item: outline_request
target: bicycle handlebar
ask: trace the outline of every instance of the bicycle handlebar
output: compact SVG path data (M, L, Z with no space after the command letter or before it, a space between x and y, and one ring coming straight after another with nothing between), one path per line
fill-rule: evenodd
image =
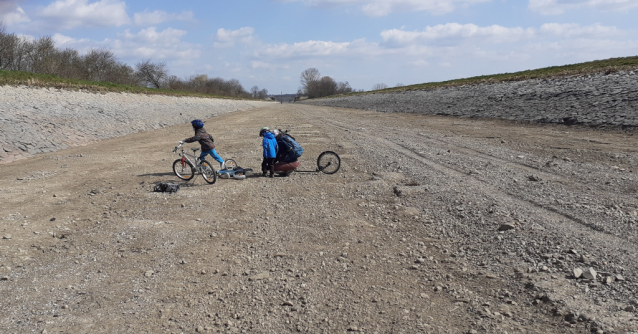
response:
M180 141L178 146L175 147L173 151L173 153L176 153L178 149L179 148L183 147L183 143L184 142Z

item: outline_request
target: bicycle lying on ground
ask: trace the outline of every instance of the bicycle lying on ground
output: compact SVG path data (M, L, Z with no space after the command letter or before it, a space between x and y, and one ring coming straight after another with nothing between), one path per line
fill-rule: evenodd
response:
M193 179L196 172L201 174L205 181L210 184L215 184L218 175L223 178L232 178L241 179L245 178L245 174L251 172L253 169L245 169L237 166L236 162L232 159L225 160L225 165L226 169L217 171L213 167L207 160L200 160L199 156L194 155L201 148L191 148L194 154L189 154L184 151L183 143L180 142L178 146L174 148L173 153L177 153L181 158L174 161L173 164L173 170L175 175L182 180L189 181ZM181 149L180 153L177 149Z
M279 162L275 164L275 172L282 176L287 176L295 171L303 173L322 172L326 174L333 174L337 172L340 168L341 160L338 154L332 151L324 151L318 156L317 161L317 169L314 171L297 171L300 165L300 161L290 162Z

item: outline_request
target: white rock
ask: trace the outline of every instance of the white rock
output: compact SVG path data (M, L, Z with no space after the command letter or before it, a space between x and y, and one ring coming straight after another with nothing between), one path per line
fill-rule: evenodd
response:
M597 275L596 271L592 268L588 268L583 272L582 277L586 279L595 280Z

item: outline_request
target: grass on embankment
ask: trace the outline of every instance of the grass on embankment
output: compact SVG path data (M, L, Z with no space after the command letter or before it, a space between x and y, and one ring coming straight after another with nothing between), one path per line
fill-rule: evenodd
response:
M124 85L107 82L100 82L81 80L67 79L59 77L55 75L32 73L28 72L0 70L0 86L5 85L22 85L38 87L48 87L60 89L75 90L85 90L93 92L120 92L138 94L143 94L196 97L207 98L234 99L244 99L246 98L231 97L218 95L197 93L191 92L162 89L153 89L137 86Z
M345 94L346 95L353 95L382 92L395 92L430 89L466 85L473 85L483 83L494 83L512 81L520 81L534 79L546 79L577 76L599 73L612 73L620 71L629 71L638 69L638 56L629 57L614 58L569 65L549 67L512 73L507 73L481 76L438 82L432 82L392 88L368 92Z

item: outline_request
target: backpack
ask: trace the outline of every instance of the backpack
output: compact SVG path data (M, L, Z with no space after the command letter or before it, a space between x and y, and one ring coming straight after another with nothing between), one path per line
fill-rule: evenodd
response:
M154 192L165 192L172 193L176 192L180 189L181 185L180 184L168 183L158 183L154 188Z
M285 145L286 145L287 153L286 151L287 156L284 160L284 161L289 162L294 161L301 156L303 152L303 148L294 140L294 138L289 135L286 134L281 138Z

